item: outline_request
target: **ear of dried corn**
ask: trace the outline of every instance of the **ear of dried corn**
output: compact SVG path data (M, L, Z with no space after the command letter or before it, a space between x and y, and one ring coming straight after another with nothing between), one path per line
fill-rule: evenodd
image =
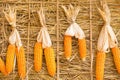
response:
M96 61L96 80L105 80L103 79L104 75L104 67L106 55L104 52L97 52Z
M42 42L42 47L44 50L45 57L46 61L47 69L50 76L51 74L52 78L55 74L56 72L56 66L54 52L52 48L51 49L52 44L48 31L46 26L45 17L42 6L41 7L41 8L38 12L39 17L41 25L42 25L42 27L37 37L37 42ZM40 52L38 56L37 56L40 62L39 61L40 65L38 66L41 66L42 61L41 63L42 59L41 61L42 57L42 51L40 50L40 46L38 50L39 51L41 51L41 55ZM35 53L38 54L38 53L39 52Z
M119 52L118 48L114 47L117 45L117 39L115 34L110 25L111 16L110 11L106 2L106 0L101 0L101 3L102 9L98 8L98 10L102 17L105 23L101 31L99 36L98 41L97 47L98 51L101 51L97 53L96 66L96 80L103 80L104 74L104 70L105 56L105 52L109 52L107 50L110 48L112 48L113 55L114 57L114 61L116 65L116 67L118 70L119 73L120 67Z
M34 67L36 72L37 70L37 72L41 70L42 66L42 57L43 53L42 48L42 43L36 42L34 49Z
M78 43L79 47L80 58L84 61L85 61L86 55L86 43L85 39L78 39Z
M68 59L71 57L72 49L72 41L71 37L74 36L76 36L74 37L79 39L78 43L79 41L78 45L79 43L79 47L80 57L83 59L81 60L85 60L86 52L86 44L84 40L81 40L85 38L85 35L83 31L80 27L76 22L77 21L75 21L80 9L79 6L75 7L74 8L71 4L67 7L65 6L61 6L63 9L67 18L67 20L70 24L70 25L67 29L65 33L64 42L65 57ZM67 36L68 35L70 36Z
M15 56L14 58L15 54L15 45L14 44L10 44L8 47L6 58L6 70L8 74L12 72L14 65L14 60Z
M24 48L21 46L18 52L18 48L16 48L16 54L18 67L18 72L20 76L22 79L25 78L26 74L26 63L24 51Z
M12 8L9 6L8 12L5 12L3 11L7 20L11 26L12 27L12 31L10 36L9 39L9 43L14 44L17 46L16 54L18 66L18 72L21 78L24 78L26 73L26 64L25 66L26 62L25 57L24 50L22 46L22 43L19 32L18 31L16 28L16 12L15 8ZM12 66L14 62L13 55L13 53L11 53L12 55L11 54L10 56L10 52L14 52L16 50L14 48L14 51L11 49L9 49L13 47L10 46L8 49L9 56L8 54L7 57L10 57L11 62L9 61L11 63L10 67ZM5 67L8 68L8 72L9 72L13 69L11 68L7 67L10 65L8 65L9 63L8 62L9 58L6 63L7 66Z
M65 34L64 39L64 47L65 53L64 54L65 58L69 60L71 56L72 50L72 37L70 36L66 36Z
M6 71L4 62L0 57L0 71L5 75L9 74L6 72Z
M120 73L120 51L118 47L117 46L113 48L110 49L112 49L112 53L114 58L115 65L117 69L118 73Z
M44 51L46 61L47 69L50 76L51 74L52 78L55 74L56 72L56 65L54 52L53 48L49 47L47 48L45 48Z

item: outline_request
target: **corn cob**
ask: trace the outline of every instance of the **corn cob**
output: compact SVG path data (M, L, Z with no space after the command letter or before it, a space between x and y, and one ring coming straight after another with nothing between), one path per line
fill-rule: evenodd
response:
M25 78L26 72L26 63L24 51L24 48L21 46L18 52L18 48L16 48L16 54L18 67L18 72L20 76L22 79Z
M4 61L0 58L0 70L4 75L8 75L7 74L5 67Z
M118 47L117 46L113 48L112 47L112 52L114 59L115 65L117 69L118 73L120 73L120 51Z
M6 70L8 74L12 72L14 66L14 62L15 50L15 45L14 44L10 44L8 47L6 58Z
M71 36L66 36L65 34L64 39L64 47L65 53L64 54L65 58L69 60L71 56L72 50L72 40Z
M80 58L84 61L86 57L86 43L85 39L78 39L78 43L79 47Z
M41 70L42 66L42 57L43 53L42 48L42 43L36 42L34 49L34 67L36 72L37 70L37 72Z
M96 61L96 80L103 80L104 74L104 67L106 55L104 52L97 52Z
M55 74L56 72L56 64L55 59L54 52L53 48L49 47L47 48L45 48L44 51L46 61L47 69L50 76L51 74L52 78Z

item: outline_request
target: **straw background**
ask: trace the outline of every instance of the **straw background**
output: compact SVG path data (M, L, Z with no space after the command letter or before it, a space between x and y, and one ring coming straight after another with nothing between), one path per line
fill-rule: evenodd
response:
M25 48L25 52L27 64L27 75L25 79L26 80L95 80L95 67L96 49L97 41L99 33L103 25L103 21L96 8L95 4L100 5L98 0L0 0L0 57L5 61L6 54L8 43L8 38L11 31L10 25L8 23L4 16L3 12L1 11L6 10L7 10L7 6L9 5L17 10L17 28L20 34L24 48ZM54 78L50 77L47 72L46 67L45 59L43 56L43 61L42 70L38 73L37 74L34 70L33 59L33 53L34 45L36 41L37 34L41 27L36 11L40 9L41 5L42 3L45 12L46 22L48 30L49 31L56 57L57 68L57 72ZM61 10L61 5L68 5L69 3L73 4L75 6L80 6L80 11L77 17L76 21L84 31L86 36L87 48L87 57L85 62L82 62L79 56L78 49L78 41L73 36L72 47L72 56L70 60L71 61L68 61L64 58L63 53L64 55L63 44L63 36L65 32L65 31L70 24L66 21L66 18L64 13L62 9ZM109 8L110 8L111 12L111 25L113 28L117 37L119 44L119 48L120 46L120 1L118 0L107 0ZM113 59L111 52L109 52L106 59L104 80L120 80L120 76L117 72L114 64ZM0 73L0 80L21 80L18 75L17 66L16 64L14 71L8 76L7 77Z

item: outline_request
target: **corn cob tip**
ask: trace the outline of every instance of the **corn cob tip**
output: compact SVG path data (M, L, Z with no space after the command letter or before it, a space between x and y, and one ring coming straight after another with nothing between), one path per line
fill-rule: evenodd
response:
M36 69L34 70L38 73L40 71Z
M22 80L24 80L26 76L26 74L19 74L19 75L21 79Z
M4 76L8 76L9 74L8 72L7 74L7 70L4 74Z
M54 77L55 76L54 72L53 74L48 74L52 77Z
M6 75L10 74L11 72L6 71Z
M10 74L7 73L3 75L7 76Z
M86 58L82 58L82 61L86 61Z
M42 68L38 69L35 68L35 72L37 72L37 73L41 71Z
M70 60L70 58L65 58L68 60Z

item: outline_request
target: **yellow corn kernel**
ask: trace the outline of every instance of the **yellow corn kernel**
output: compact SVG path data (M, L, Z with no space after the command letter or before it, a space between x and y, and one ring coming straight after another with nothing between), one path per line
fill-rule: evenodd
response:
M64 46L65 54L64 52L65 58L69 60L71 56L72 50L72 40L71 36L66 36L65 34L64 39Z
M47 69L50 76L51 74L52 78L55 74L56 72L56 65L54 52L53 48L49 47L47 48L45 48L44 51L46 61Z
M79 50L80 58L84 61L85 61L86 55L86 43L85 39L78 39Z
M12 72L14 65L15 52L15 45L11 44L8 46L8 48L6 58L6 70L8 74Z
M34 67L36 72L37 70L37 72L41 70L42 66L42 57L43 53L42 48L42 43L36 42L34 49Z
M24 79L26 74L26 61L25 57L24 48L21 46L18 52L18 47L16 50L16 54L18 67L18 72L21 78Z
M103 79L104 77L104 67L106 55L104 52L97 52L96 61L96 80L105 80Z

